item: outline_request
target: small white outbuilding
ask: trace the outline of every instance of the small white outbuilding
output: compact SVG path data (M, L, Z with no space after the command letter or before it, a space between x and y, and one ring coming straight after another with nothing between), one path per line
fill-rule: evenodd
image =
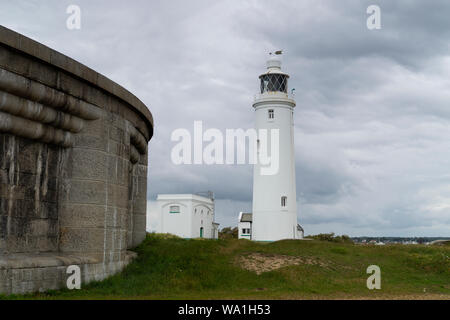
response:
M245 239L252 240L253 226L253 214L251 213L240 212L239 214L238 225L238 239ZM299 240L304 238L304 230L298 223L296 229L299 236Z
M213 197L206 197L195 194L161 194L157 196L157 207L160 214L160 228L159 232L173 234L183 238L199 238L218 239L218 228L219 224L215 222L214 201Z
M238 238L241 239L246 239L251 240L252 238L251 233L252 235L252 213L247 213L241 212L239 213L238 228Z

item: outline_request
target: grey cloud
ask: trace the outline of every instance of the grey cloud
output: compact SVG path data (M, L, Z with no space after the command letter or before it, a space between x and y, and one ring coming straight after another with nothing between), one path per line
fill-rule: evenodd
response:
M252 184L252 166L175 166L170 160L172 130L179 128L191 129L194 120L202 120L205 127L249 129L253 126L252 99L258 88L258 75L264 71L267 52L279 49L285 50L283 66L291 74L290 87L296 89L295 131L297 190L300 220L307 233L328 232L377 235L450 235L450 196L448 192L450 159L450 79L450 57L448 44L450 39L450 4L447 0L425 1L416 0L376 1L382 11L382 30L370 31L366 28L366 9L373 1L286 1L94 1L76 1L82 10L82 30L70 31L65 28L66 8L72 1L2 1L0 5L0 19L4 25L33 38L80 61L126 87L148 105L155 117L155 134L149 146L149 199L154 199L157 193L194 192L211 189L216 192L218 221L223 225L235 224L238 212L251 210Z

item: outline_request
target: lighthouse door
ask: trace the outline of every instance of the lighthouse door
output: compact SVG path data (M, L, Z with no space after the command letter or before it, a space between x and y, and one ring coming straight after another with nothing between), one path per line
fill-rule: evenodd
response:
M200 230L200 238L203 238L203 227L201 227Z

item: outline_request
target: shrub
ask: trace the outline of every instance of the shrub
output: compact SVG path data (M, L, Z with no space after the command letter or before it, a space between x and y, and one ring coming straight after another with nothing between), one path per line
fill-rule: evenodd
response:
M224 227L226 228L222 228L219 233L219 239L231 239L233 238L237 239L238 237L238 229L237 227L233 228L229 227Z
M336 237L334 233L323 233L325 234L320 234L308 236L308 238L310 238L321 241L335 242L338 243L353 243L353 240L347 235L337 236Z

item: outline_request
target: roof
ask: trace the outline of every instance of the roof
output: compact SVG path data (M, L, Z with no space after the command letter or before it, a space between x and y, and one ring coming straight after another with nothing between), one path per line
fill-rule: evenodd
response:
M242 213L240 218L240 222L252 222L252 213Z
M158 194L157 196L157 200L161 200L165 201L169 200L170 201L184 200L188 200L195 201L193 200L209 203L209 204L213 204L213 200L209 198L194 194Z

